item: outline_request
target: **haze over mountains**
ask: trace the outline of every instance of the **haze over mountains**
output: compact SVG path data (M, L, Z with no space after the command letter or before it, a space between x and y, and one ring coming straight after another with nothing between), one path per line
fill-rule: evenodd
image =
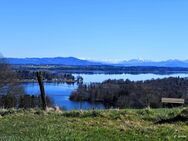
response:
M23 65L27 64L36 65L69 65L80 66L97 65L105 65L122 66L148 66L165 67L188 67L188 60L182 61L178 60L174 60L160 61L159 62L143 60L135 59L127 61L123 61L118 63L102 62L98 61L93 61L80 59L73 57L57 57L53 58L7 58L8 62L11 64L18 64Z

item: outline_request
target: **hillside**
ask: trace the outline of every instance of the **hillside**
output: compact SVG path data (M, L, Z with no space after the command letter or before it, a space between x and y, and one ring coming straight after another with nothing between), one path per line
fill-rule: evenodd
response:
M7 58L8 62L11 64L17 64L22 65L26 64L39 65L66 65L79 66L96 65L100 65L103 63L89 61L76 58L72 57L57 57L53 58Z
M0 140L8 140L12 141L23 140L34 140L47 141L54 140L52 141L66 140L70 141L74 140L79 141L85 140L94 141L117 141L124 140L128 141L135 140L143 141L150 140L154 141L156 140L160 141L165 140L173 141L184 140L188 140L188 124L181 122L177 122L169 124L154 124L158 119L172 117L176 115L181 112L181 109L159 109L151 110L153 109L135 110L116 110L94 111L83 111L61 112L52 112L46 113L39 110L32 110L0 110Z

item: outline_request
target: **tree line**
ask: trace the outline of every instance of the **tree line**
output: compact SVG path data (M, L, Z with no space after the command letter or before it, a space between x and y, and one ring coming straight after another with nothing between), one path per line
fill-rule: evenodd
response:
M124 73L135 74L153 73L154 74L171 74L179 72L187 73L188 72L188 68L176 67L164 67L146 66L128 66L130 67L122 66L113 66L107 65L89 66L73 66L55 65L13 65L13 68L16 70L30 70L35 71L39 70L44 71L48 70L53 71L59 71L65 73L71 73L84 74L82 73L91 74L101 73L104 74L120 74Z
M42 74L45 81L52 82L61 82L72 83L79 82L83 81L83 78L79 77L76 77L69 73L60 73L49 71L41 71L43 72ZM34 81L38 80L36 78L36 74L37 70L33 71L35 70L16 70L17 77L19 81Z
M73 92L71 96L70 97L71 100L76 101L103 102L106 107L123 108L144 108L146 107L159 108L163 106L161 102L161 98L163 97L172 98L181 98L185 99L185 102L187 105L188 101L188 79L186 78L182 78L176 77L178 78L169 77L171 78L158 79L154 80L140 81L120 80L107 80L101 83L92 83L88 85L83 84L79 86L77 90ZM167 104L166 107L179 106L177 105Z

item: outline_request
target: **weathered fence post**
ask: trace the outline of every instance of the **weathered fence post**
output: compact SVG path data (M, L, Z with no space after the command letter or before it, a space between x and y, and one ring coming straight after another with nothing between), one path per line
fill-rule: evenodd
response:
M40 89L41 94L42 108L43 110L47 110L47 104L46 99L44 86L43 82L43 78L41 72L38 72L36 73L38 82Z

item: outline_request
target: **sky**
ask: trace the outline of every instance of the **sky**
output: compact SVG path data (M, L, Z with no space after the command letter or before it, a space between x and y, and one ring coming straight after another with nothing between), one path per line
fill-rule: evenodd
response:
M0 0L0 52L6 57L17 57L21 58L28 57L66 57L71 56L84 59L110 61L114 61L136 59L142 59L158 61L162 60L175 59L184 60L188 59L188 0Z

